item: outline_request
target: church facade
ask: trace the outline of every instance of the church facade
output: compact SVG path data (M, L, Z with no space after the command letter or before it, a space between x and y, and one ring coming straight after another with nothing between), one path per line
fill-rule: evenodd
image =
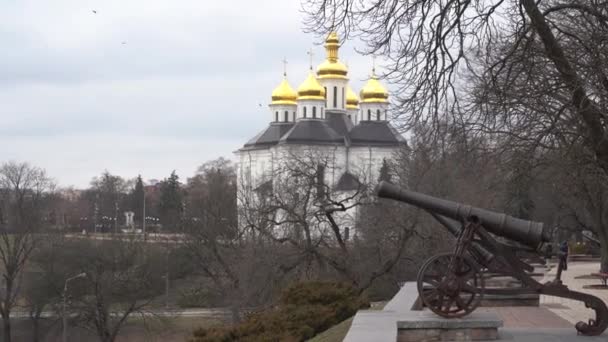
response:
M331 32L325 42L326 58L318 67L315 74L312 69L296 91L290 86L285 73L283 79L272 93L269 108L270 120L269 125L243 145L236 153L238 160L238 189L257 189L266 185L271 189L275 171L282 163L289 162L289 157L300 154L315 155L330 161L331 166L323 170L322 179L332 191L348 193L361 183L373 185L377 181L382 163L393 159L397 151L406 145L405 139L393 128L388 120L389 94L373 72L371 76L360 92L359 98L349 85L348 69L338 58L340 42L336 32ZM356 217L356 207L348 213L341 219L347 226L354 227L353 221Z

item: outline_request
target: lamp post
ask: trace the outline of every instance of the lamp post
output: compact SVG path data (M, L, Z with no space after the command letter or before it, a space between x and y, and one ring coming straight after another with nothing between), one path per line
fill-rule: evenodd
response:
M144 241L146 241L146 204L145 187L143 187L143 199L142 197L143 202L142 225L142 232L144 236Z
M69 281L79 278L87 277L86 276L86 272L85 274L84 272L70 278L66 279L64 286L63 295L63 308L62 312L63 338L63 342L67 342L67 317L66 313L67 303L67 293L68 285Z

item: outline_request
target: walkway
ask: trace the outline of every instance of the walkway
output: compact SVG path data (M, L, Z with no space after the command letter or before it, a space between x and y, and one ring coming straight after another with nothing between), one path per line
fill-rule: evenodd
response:
M600 279L575 279L575 277L595 273L599 271L599 262L571 262L568 266L568 270L562 273L562 281L569 289L591 294L600 298L606 303L608 303L608 290L587 289L583 289L583 285L594 284L600 284ZM582 321L587 322L589 318L594 318L595 314L593 310L586 308L583 302L551 296L546 296L542 295L540 299L541 306L546 308L573 324ZM552 265L554 266L551 271L547 273L541 283L553 280L557 269L557 265Z

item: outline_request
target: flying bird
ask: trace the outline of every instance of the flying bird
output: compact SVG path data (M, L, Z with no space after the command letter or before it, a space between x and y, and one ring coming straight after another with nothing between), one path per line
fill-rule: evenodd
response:
M97 11L96 10L92 10L93 13L96 14L97 14Z
M124 41L120 44L125 45L128 43L125 41Z

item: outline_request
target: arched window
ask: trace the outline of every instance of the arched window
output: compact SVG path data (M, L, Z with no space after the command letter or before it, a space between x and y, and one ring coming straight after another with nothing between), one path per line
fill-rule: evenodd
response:
M305 105L303 108L303 117L306 118L307 116L307 109Z
M323 118L324 112L324 108L322 107L320 107L321 118Z
M341 104L341 108L344 109L345 98L344 96L345 92L343 87L342 90L342 95L341 100L342 98Z
M275 113L275 121L278 122L279 120L278 115L279 115L277 110Z
M377 113L377 120L380 120L380 111L378 108Z
M284 114L284 121L287 122L289 121L288 116L288 111L285 111Z
M333 97L333 108L337 108L337 88L338 87L334 86Z
M291 121L295 121L296 117L296 111L294 111L293 114L293 120Z
M312 109L312 117L315 118L316 118L316 106L313 106Z
M372 110L368 109L368 113L366 114L368 114L367 119L369 122L371 119L371 111Z
M328 106L327 100L328 96L327 91L327 87L324 87L325 93L324 98L325 96L325 105Z

